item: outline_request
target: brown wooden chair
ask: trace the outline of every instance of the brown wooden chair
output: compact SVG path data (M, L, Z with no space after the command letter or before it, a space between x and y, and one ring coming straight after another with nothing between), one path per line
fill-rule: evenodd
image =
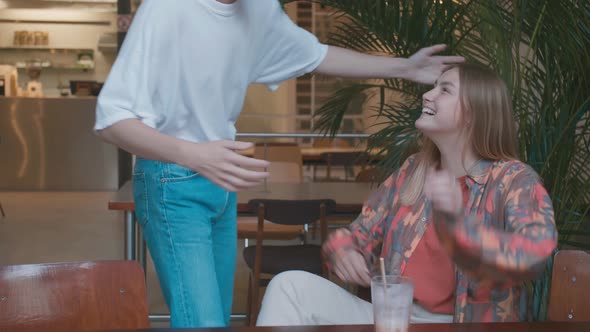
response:
M355 181L358 182L375 182L379 180L379 175L380 170L377 168L368 168L359 172L356 176Z
M552 321L566 321L570 322L581 321L590 321L590 253L578 250L561 250L555 255L554 260L551 283L548 318Z
M143 270L136 261L102 261L100 262L85 262L18 265L0 267L0 331L10 331L45 332L74 330L78 331L149 328L149 323L145 281Z
M294 162L271 161L269 166L267 170L270 174L267 181L273 183L299 183L303 182L302 171L302 167L300 163Z
M311 146L314 148L350 148L351 146L348 140L341 138L337 138L323 137L321 138L316 138ZM313 173L312 175L314 182L317 178L316 174L318 165L313 165Z
M325 275L325 268L322 261L321 246L308 244L279 246L263 245L265 220L273 223L285 225L307 225L319 220L320 224L321 241L324 242L327 236L327 226L326 217L336 204L332 199L304 200L279 200L255 199L250 201L249 205L253 211L257 211L258 219L256 245L245 248L243 254L245 260L251 271L249 281L247 311L249 325L253 326L256 321L259 309L259 287L267 285L270 280L261 278L261 274L276 274L291 270L301 270L320 275Z
M303 158L301 149L297 143L293 142L259 142L255 144L253 158L267 160L273 162L288 162L297 164L299 167L299 178L303 179Z
M301 149L296 142L256 142L254 148L253 157L257 159L262 159L271 161L288 162L302 163L302 156Z
M332 172L332 167L343 167L345 172L345 181L348 181L350 174L354 175L354 166L360 166L363 171L368 163L369 158L368 154L364 152L327 152L319 154L321 158L326 164L326 181L333 181Z
M330 138L322 137L324 138L319 138L314 140L314 142L312 146L315 148L324 148L333 147L342 148L346 148L351 146L349 142L345 139L341 138Z

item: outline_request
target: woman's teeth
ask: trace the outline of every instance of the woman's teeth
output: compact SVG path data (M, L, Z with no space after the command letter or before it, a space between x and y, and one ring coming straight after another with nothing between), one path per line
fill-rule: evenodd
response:
M432 110L428 108L423 108L422 113L425 114L433 116L437 113Z

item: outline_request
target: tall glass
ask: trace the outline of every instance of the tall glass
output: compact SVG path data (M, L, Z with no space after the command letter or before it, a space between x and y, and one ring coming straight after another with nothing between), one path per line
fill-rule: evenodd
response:
M385 279L380 275L372 277L371 284L371 290L374 319L375 328L376 332L407 332L409 326L413 299L413 283L411 279L397 275L386 275Z

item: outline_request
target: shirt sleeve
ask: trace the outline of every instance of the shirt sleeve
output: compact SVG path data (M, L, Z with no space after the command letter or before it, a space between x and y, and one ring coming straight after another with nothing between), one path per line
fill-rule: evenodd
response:
M155 128L160 119L162 112L156 112L156 108L161 106L160 96L157 92L157 85L169 71L165 64L174 58L173 52L177 49L171 43L175 34L172 23L174 20L166 16L172 15L171 6L162 5L163 1L146 0L142 3L135 16L124 42L97 101L96 118L94 130L99 131L125 119L139 119L148 126ZM165 73L158 76L157 71ZM164 61L167 56L168 61Z
M328 46L319 42L315 36L306 30L299 27L295 24L281 8L278 1L273 1L275 8L269 29L268 29L261 48L262 52L258 59L256 66L256 76L253 82L267 85L269 89L276 90L281 82L293 78L303 75L312 71L318 67L324 59L328 50Z
M504 229L498 229L489 228L475 220L462 218L451 222L438 222L449 218L441 215L435 215L436 227L443 246L450 250L451 255L460 268L477 280L497 284L507 285L533 279L544 270L547 261L557 246L557 234L552 203L548 193L542 185L538 175L528 167L524 167L511 176L504 176L505 180L501 180L502 185L509 181L504 203ZM492 195L489 196L490 202L485 202L488 210L502 208L491 206Z
M379 256L382 246L385 228L390 219L394 215L391 211L398 205L399 196L399 192L406 178L407 172L411 167L415 157L412 156L406 160L402 167L388 178L377 190L373 191L364 204L360 215L348 227L349 232L334 232L326 242L323 247L323 254L328 268L332 269L332 259L335 253L341 250L353 248L360 252L369 263L371 259Z

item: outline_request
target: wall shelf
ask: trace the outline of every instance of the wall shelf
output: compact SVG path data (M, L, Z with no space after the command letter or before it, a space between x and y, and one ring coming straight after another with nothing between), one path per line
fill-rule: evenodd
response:
M55 47L45 46L30 46L16 46L0 47L0 51L14 51L18 52L25 51L45 51L51 53L74 53L76 54L85 53L94 54L94 49L74 48Z
M45 64L41 66L43 70L49 69L64 70L72 70L89 71L94 70L94 66L92 65L67 65L63 64L55 65L49 64ZM26 65L20 64L22 63L16 63L16 68L20 70L26 70Z
M94 60L94 50L87 48L72 48L44 46L34 46L8 46L0 47L0 52L5 55L0 57L1 62L8 63L13 63L18 69L22 70L26 69L26 60L37 59L41 64L42 69L73 70L89 71L94 69L95 65Z

